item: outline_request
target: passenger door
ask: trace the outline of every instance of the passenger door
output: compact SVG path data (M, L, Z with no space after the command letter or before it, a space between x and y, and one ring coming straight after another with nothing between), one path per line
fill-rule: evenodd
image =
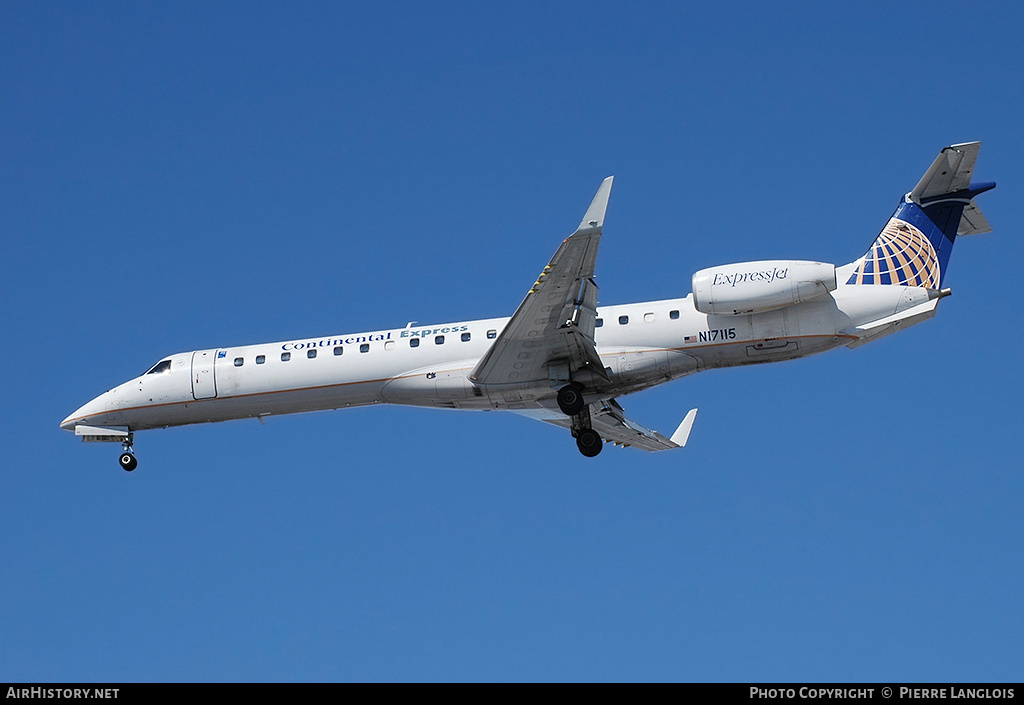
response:
M194 351L192 361L192 387L193 395L196 400L215 398L217 394L215 375L215 361L218 350Z

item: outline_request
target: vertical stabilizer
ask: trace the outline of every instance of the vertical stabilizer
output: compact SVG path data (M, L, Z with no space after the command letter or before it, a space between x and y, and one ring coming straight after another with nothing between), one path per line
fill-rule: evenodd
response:
M973 201L974 196L996 187L994 183L970 183L980 142L951 145L942 151L912 191L905 196L888 222L863 258L855 263L855 269L846 283L860 285L902 285L941 289L954 242L958 234L971 234L991 230Z

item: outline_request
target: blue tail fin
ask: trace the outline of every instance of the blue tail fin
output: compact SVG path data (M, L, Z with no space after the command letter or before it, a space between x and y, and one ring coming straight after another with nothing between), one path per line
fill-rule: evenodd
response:
M906 195L887 224L862 259L858 263L846 284L864 284L901 285L940 289L944 280L948 262L956 236L990 231L989 226L973 201L974 196L996 187L993 182L972 184L970 180L980 143L975 142L951 146L943 150L912 192Z

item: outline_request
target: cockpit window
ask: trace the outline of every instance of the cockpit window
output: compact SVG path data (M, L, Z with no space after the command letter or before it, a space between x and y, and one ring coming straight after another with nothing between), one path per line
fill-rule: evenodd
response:
M160 362L148 371L146 374L159 374L169 372L171 368L171 360L167 359Z

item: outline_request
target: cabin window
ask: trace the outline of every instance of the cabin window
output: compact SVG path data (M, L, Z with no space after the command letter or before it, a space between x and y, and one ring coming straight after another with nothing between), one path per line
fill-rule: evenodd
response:
M492 330L488 330L486 335L487 339L495 339L498 332L494 329L490 329Z
M244 362L244 358L240 357L235 357L233 363L235 367L239 367L243 366Z
M171 360L169 359L160 362L148 371L146 374L159 374L169 372L171 368Z
M281 360L282 362L286 362L290 360L291 356L291 352L285 352L281 353Z
M645 313L644 316L644 321L648 323L654 322L655 318L654 313Z
M359 349L361 353L365 353L369 352L370 346L368 343L365 343L361 344Z
M680 315L678 310L671 310L669 313L669 318L673 320L675 320L679 319L679 315Z
M604 323L603 318L597 318L595 321L595 327L600 328L598 327L602 327Z
M439 335L435 336L435 344L439 345L444 344L445 340L445 339L444 335Z
M468 332L466 332L461 334L461 341L464 342L469 342L471 338L471 334Z
M385 350L390 351L395 349L395 341L386 341L384 347Z
M315 349L311 349L307 351L307 358L309 359L313 359L317 357L317 350Z
M629 316L627 315L623 315L618 317L618 323L621 325L627 325L629 321Z
M337 346L333 348L333 352L334 356L341 356L343 353L343 346Z
M419 346L420 344L420 339L418 338L411 338L409 342L410 346L414 348Z
M260 365L264 364L266 359L265 355L258 355L255 360L256 364Z

